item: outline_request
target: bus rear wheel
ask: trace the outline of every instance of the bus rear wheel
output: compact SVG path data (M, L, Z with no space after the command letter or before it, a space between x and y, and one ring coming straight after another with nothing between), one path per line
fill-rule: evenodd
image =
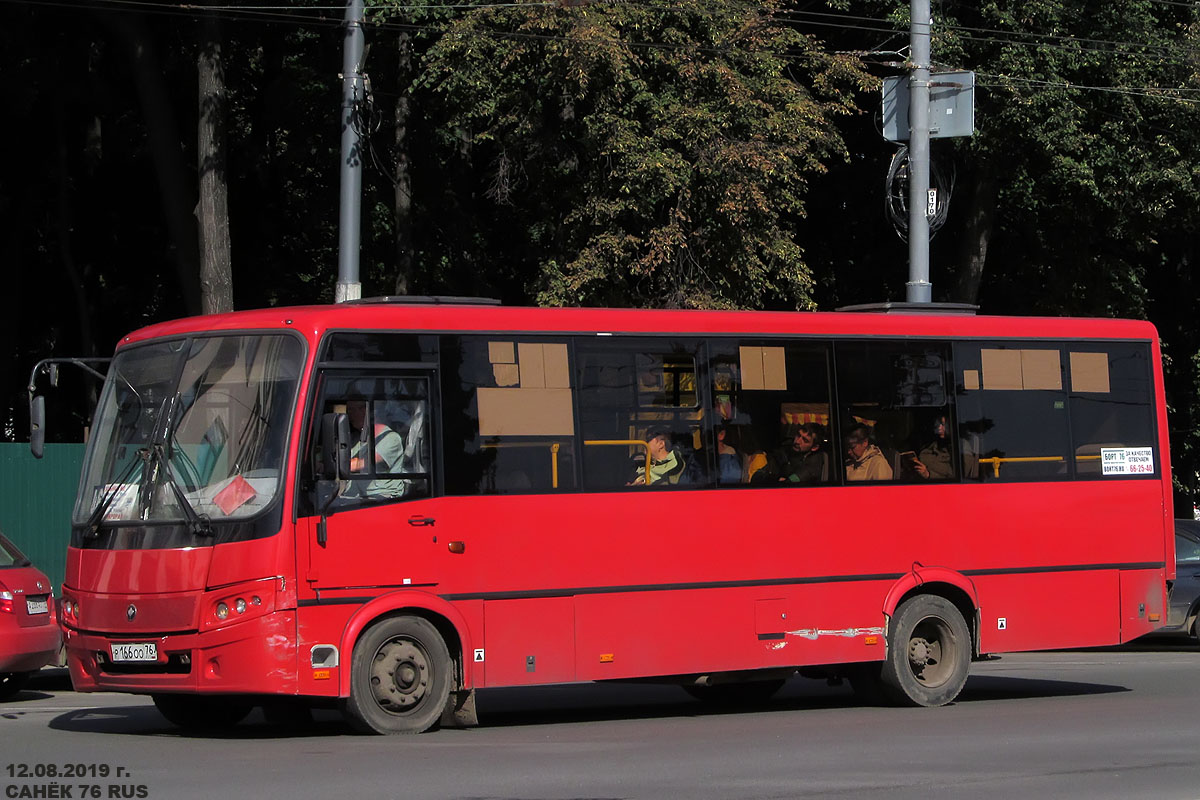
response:
M242 721L254 707L249 700L237 697L228 697L201 695L153 694L152 699L159 712L171 723L187 730L219 730L231 727Z
M919 595L902 602L889 624L887 658L883 663L880 677L889 699L900 704L930 707L944 705L953 701L964 686L968 675L971 650L970 634L962 615L954 604L942 597L933 595Z
M447 703L451 686L451 659L445 642L435 627L422 617L398 616L382 620L368 628L355 646L352 660L350 693L343 705L344 712L352 727L361 732L383 734L412 734L424 732L436 726Z

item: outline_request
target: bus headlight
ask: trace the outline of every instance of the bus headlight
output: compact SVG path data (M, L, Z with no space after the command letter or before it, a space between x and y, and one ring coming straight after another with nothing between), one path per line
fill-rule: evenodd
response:
M202 608L211 609L211 616L202 616L201 630L227 624L233 624L253 618L263 616L274 611L275 587L276 577L242 584L229 586L206 593L202 601Z

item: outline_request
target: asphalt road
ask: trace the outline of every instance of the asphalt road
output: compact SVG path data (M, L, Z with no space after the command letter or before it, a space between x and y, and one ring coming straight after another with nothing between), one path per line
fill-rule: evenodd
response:
M609 798L951 798L1200 798L1200 647L1158 642L1115 650L1012 655L977 665L959 701L939 709L876 708L857 705L848 688L795 678L768 706L717 711L692 700L676 687L590 684L481 692L478 701L482 725L473 730L446 730L415 737L354 736L334 712L316 712L312 723L268 723L259 711L226 736L185 736L160 717L147 698L110 694L80 695L69 691L61 672L45 671L28 690L0 705L0 783L4 797L271 798L406 798L603 800Z

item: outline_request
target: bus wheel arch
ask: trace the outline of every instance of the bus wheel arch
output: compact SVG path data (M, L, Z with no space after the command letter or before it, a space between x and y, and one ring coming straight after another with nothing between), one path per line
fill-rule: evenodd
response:
M439 598L418 596L413 593L403 592L377 598L362 607L347 623L342 633L340 651L351 658L356 644L368 628L389 617L405 615L423 618L433 625L442 636L454 665L455 685L451 689L460 690L470 689L474 684L471 673L472 662L464 654L471 652L470 630L461 614L452 606ZM348 697L350 686L350 671L342 669L339 682L339 697Z
M902 603L917 595L926 594L944 598L955 606L966 623L970 634L972 657L979 656L979 601L974 585L967 577L956 571L940 567L918 569L906 574L893 585L884 600L883 612L891 621Z
M353 644L348 677L350 685L348 695L342 702L343 714L354 729L365 733L394 734L421 733L436 727L459 680L458 673L445 632L422 614L401 612L383 615L364 628Z

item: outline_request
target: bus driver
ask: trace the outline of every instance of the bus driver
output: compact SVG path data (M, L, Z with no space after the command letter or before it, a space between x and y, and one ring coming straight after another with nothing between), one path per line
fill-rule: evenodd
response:
M374 473L392 473L400 470L404 453L404 438L396 431L385 424L378 423L373 426ZM368 407L366 400L355 399L346 401L346 410L353 441L350 456L350 469L353 474L368 474L366 458L369 451L366 428ZM340 494L344 497L365 498L386 498L403 496L408 482L403 479L352 479Z

